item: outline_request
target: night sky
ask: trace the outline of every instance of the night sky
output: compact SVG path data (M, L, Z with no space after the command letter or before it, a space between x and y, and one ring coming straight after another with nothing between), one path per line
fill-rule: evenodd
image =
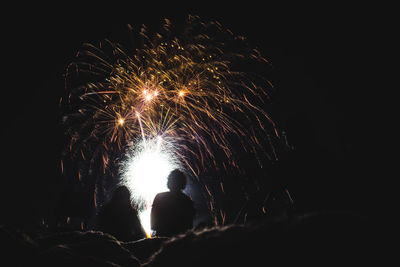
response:
M106 38L123 43L128 43L127 23L137 27L141 25L158 26L163 18L169 18L175 24L182 23L188 13L198 15L204 19L216 19L236 34L246 36L250 42L256 45L273 66L270 80L275 84L277 92L272 104L273 116L282 129L286 129L289 140L295 149L292 158L294 163L289 171L288 185L299 208L306 210L319 209L343 209L367 212L377 203L375 198L379 193L376 185L380 172L377 164L381 156L376 152L379 145L378 131L377 100L370 104L376 93L376 60L382 49L380 42L382 32L373 8L341 6L302 6L278 8L267 5L250 3L246 6L236 1L228 6L213 6L200 3L187 6L178 6L171 3L157 9L153 6L114 6L98 10L80 6L61 6L47 8L35 6L14 9L12 18L1 23L5 29L2 33L2 58L6 71L2 76L2 150L3 154L2 205L10 214L39 214L49 212L60 189L59 159L64 140L58 101L64 90L63 76L65 69L83 42L96 42Z

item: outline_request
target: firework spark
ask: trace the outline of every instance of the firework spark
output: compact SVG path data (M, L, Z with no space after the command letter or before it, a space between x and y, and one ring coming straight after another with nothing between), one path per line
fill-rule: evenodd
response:
M186 26L181 34L175 34L169 20L165 20L160 32L151 35L146 33L146 27L142 28L139 33L142 45L133 52L128 52L119 44L106 40L97 45L85 44L76 56L76 60L68 66L66 73L67 94L64 99L69 113L65 120L71 141L69 145L71 158L80 158L82 162L78 167L90 172L94 167L102 169L103 176L117 160L129 146L144 146L148 140L162 140L162 144L167 144L171 157L197 177L205 167L217 169L237 168L240 164L236 156L237 148L255 156L262 154L269 156L271 150L267 150L268 135L277 137L278 133L273 121L264 109L271 83L260 76L249 72L239 71L242 67L268 65L268 61L256 50L248 47L245 38L233 35L231 31L225 29L217 22L204 22L194 16L189 16Z

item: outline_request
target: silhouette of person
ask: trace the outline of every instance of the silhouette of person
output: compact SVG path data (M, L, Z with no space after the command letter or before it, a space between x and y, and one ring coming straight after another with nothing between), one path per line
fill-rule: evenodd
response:
M193 227L193 220L195 212L193 201L181 191L186 187L186 177L184 173L177 169L175 169L169 174L167 186L170 191L157 194L153 202L151 213L151 228L155 231L157 236L161 236L170 237L188 230Z
M103 206L100 211L97 218L97 226L98 230L108 233L112 235L121 241L129 241L141 239L147 237L138 217L136 209L131 205L130 192L126 186L119 186L114 192L110 202Z

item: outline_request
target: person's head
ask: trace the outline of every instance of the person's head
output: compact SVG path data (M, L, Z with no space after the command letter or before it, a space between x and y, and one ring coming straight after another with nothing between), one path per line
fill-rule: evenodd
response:
M125 186L123 185L116 188L113 193L112 200L112 201L123 202L130 202L130 197L131 197L129 189Z
M184 173L178 169L175 169L169 174L168 179L167 186L170 190L171 191L179 191L183 190L186 186L186 177Z

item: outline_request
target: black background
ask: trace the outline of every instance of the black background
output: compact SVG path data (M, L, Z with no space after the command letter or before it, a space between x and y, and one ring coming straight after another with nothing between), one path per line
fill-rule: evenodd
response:
M205 19L215 19L238 35L244 35L261 50L274 66L273 82L278 92L272 104L275 111L275 118L282 127L287 130L289 140L295 147L294 164L290 170L289 186L299 207L306 209L349 209L369 213L378 209L383 174L381 167L382 155L378 149L381 145L382 123L377 111L382 104L378 97L382 95L380 74L382 67L379 61L385 51L386 45L384 37L390 24L381 19L385 14L385 8L371 6L325 5L302 5L277 7L260 2L234 2L220 5L202 2L174 4L170 2L159 5L155 3L102 6L66 3L55 6L26 5L4 8L3 15L10 11L10 15L2 20L2 81L1 85L2 113L2 194L3 216L49 213L60 190L59 161L63 140L58 101L64 90L63 76L67 63L71 61L83 42L94 42L107 38L125 43L128 39L127 22L136 27L145 24L149 26L158 26L163 18L170 18L173 23L182 23L188 14L196 14Z

